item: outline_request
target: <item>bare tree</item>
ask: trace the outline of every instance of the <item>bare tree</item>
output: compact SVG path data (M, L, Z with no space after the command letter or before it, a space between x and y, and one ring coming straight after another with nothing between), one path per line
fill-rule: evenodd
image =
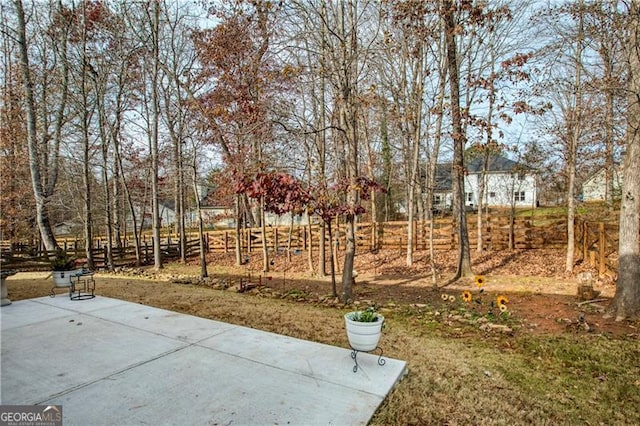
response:
M151 69L150 72L149 89L151 93L151 123L149 137L152 175L151 179L152 197L152 225L154 252L154 266L156 270L163 269L163 264L161 246L161 228L159 202L159 188L158 184L159 172L159 137L160 103L159 89L160 77L160 36L161 32L160 25L160 2L154 1L151 5L151 10L145 10L149 18L150 32L149 31L151 46L149 60Z
M36 209L36 220L44 246L48 250L53 250L58 247L52 228L49 215L49 201L54 193L58 176L59 154L63 127L66 122L66 112L69 76L69 70L67 58L69 15L65 12L62 2L58 2L56 10L49 12L60 14L61 20L59 27L52 25L49 36L42 34L40 50L41 55L39 63L33 63L29 54L30 41L27 36L27 20L22 0L14 0L17 22L15 33L19 50L27 123L27 130L30 174ZM38 20L47 21L34 7L31 16L34 26ZM40 98L36 95L35 69L39 70L41 84L39 88ZM49 90L55 85L58 93L50 94ZM53 50L54 58L48 57ZM49 118L53 112L53 121Z
M640 315L640 152L640 14L640 3L636 0L630 3L629 13L627 49L626 53L630 76L628 90L627 133L626 153L624 163L624 177L620 213L619 236L619 269L615 296L609 307L609 312L618 320Z
M431 70L427 63L429 50L425 47L432 33L427 29L433 16L429 14L426 3L414 2L398 2L393 5L393 25L397 30L389 29L387 38L393 37L393 41L387 44L386 66L381 74L389 74L389 81L385 82L385 87L393 98L393 118L398 128L401 139L406 191L405 200L408 221L406 253L406 264L410 267L413 263L413 255L415 240L415 230L416 206L422 206L420 180L422 141L424 137L423 126L425 119L425 102L425 81Z
M456 273L453 280L472 275L470 251L465 207L464 190L464 149L466 138L462 123L462 115L460 107L460 84L456 36L457 32L457 27L454 17L456 9L450 0L444 0L442 4L442 12L444 23L446 45L447 67L449 78L450 95L451 99L452 133L454 148L452 170L453 214L458 230L458 261Z
M176 215L176 230L178 235L181 261L186 262L186 234L185 213L186 194L184 157L183 146L185 145L189 130L188 116L189 110L186 104L187 96L184 87L186 83L181 80L181 76L190 76L196 59L194 50L189 39L184 36L189 33L187 10L178 6L171 11L165 1L163 9L163 19L167 22L168 40L162 54L161 66L166 76L161 83L164 104L162 110L166 125L173 147L172 151L174 188L174 200ZM200 201L196 195L196 206L200 215Z

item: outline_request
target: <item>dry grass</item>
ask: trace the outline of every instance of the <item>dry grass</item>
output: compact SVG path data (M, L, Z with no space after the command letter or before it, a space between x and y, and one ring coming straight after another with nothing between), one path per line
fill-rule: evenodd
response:
M381 343L389 357L408 361L409 373L392 392L379 409L372 421L373 425L474 424L492 425L537 424L640 424L640 348L637 337L615 338L592 334L514 335L486 334L475 329L462 326L452 329L441 324L425 320L407 307L386 312L387 323ZM341 309L212 289L205 287L121 278L101 278L98 286L99 294L328 344L348 347L342 316L347 309ZM14 300L46 294L52 282L39 279L22 280L13 277L9 281L10 297Z

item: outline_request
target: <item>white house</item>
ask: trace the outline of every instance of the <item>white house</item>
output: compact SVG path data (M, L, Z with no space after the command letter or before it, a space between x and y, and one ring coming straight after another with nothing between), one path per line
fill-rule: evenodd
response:
M535 207L537 203L537 190L536 177L533 169L523 164L498 155L489 157L485 177L483 205L493 207ZM436 175L436 187L434 193L434 209L441 210L450 209L452 201L451 163L438 164ZM464 186L465 198L465 203L470 209L478 206L480 180L482 175L483 163L483 158L474 158L466 163L466 170Z
M203 220L205 227L212 227L218 229L235 228L235 216L234 209L229 207L215 206L202 206L201 209ZM291 222L291 213L279 215L273 213L265 212L265 224L268 226L289 226ZM308 225L308 217L305 215L295 215L293 218L294 225ZM187 221L190 226L195 226L197 219L195 210L192 210Z
M582 185L582 200L589 202L604 201L605 199L606 180L605 169L601 168L587 179ZM622 187L623 173L622 168L619 166L614 168L613 173L612 192L614 200L620 197Z

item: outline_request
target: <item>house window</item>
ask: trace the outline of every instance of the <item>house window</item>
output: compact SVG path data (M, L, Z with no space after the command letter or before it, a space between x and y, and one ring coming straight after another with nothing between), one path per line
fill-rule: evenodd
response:
M470 193L466 193L465 196L467 202L472 202L473 200L473 193L469 192Z
M492 191L493 192L489 192L489 196L490 198L494 198L496 197L496 193Z
M519 173L518 176L518 180L520 181L524 181L525 179L525 175L523 173Z
M514 199L516 202L521 201L525 201L525 191L515 191L514 194Z
M441 204L442 202L442 196L439 194L437 194L433 196L433 203L437 205Z

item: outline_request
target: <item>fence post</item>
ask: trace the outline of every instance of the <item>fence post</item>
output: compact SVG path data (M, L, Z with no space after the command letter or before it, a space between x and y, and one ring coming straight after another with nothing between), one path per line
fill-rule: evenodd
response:
M607 245L606 241L605 226L604 222L600 222L599 225L599 266L598 270L601 277L605 272L606 270L606 249Z
M228 231L224 231L224 252L227 253L228 253Z
M376 224L375 220L372 220L371 225L370 245L369 249L370 251L374 250L375 244L375 240Z
M279 238L278 227L274 227L273 229L274 241L274 252L277 257L278 252L277 252L279 245Z
M307 231L306 227L304 227L302 228L303 236L303 250L305 250L306 252L308 243L307 240Z
M451 226L450 239L451 237L450 249L452 250L456 248L456 223L455 219L452 218L451 221Z
M583 232L582 231L583 252L583 258L585 263L587 262L588 258L589 240L588 242L589 235L588 226L588 222L583 220L582 224Z

